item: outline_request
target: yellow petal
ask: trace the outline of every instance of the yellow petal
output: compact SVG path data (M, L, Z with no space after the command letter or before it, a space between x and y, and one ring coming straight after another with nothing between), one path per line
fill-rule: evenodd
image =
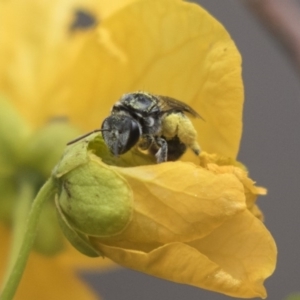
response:
M181 283L192 285L210 290L215 291L239 298L266 297L266 291L262 284L265 278L271 275L274 270L276 259L276 246L271 236L263 224L248 211L244 211L226 222L205 238L188 243L170 243L156 248L149 252L115 247L99 243L98 246L103 253L121 265L159 277Z
M172 96L190 104L204 117L205 121L196 120L195 125L199 132L199 141L204 150L232 157L237 154L242 128L241 122L243 97L239 54L233 42L223 27L205 11L196 5L175 0L133 1L132 5L119 9L130 1L119 1L117 7L102 11L105 17L96 31L72 34L69 31L74 9L94 7L88 2L83 5L80 0L67 2L56 1L50 5L40 4L34 0L24 3L16 0L11 3L2 2L1 28L5 28L0 49L0 87L7 94L27 120L35 125L39 125L55 115L71 116L73 120L86 129L97 127L108 113L111 106L123 93L141 89L147 90L154 93ZM23 10L34 11L34 17L30 14L23 14ZM98 13L103 6L101 2L94 12Z
M115 1L107 0L90 0L92 1L94 5L93 10L94 8L97 12L97 14L99 17L100 22L113 14L117 11L128 5L138 0L113 0Z
M161 243L166 243L180 241L190 241L208 234L232 216L245 209L245 200L243 187L233 174L223 174L217 175L202 168L189 163L177 162L130 168L111 168L126 179L133 192L134 198L134 206L132 219L129 224L121 233L110 238L105 238L101 240L128 247L137 247L137 249L145 249ZM190 174L190 176L183 175Z
M199 142L203 150L235 158L238 151L242 128L243 87L241 77L241 58L232 40L224 28L211 16L204 10L197 5L175 0L146 0L135 2L131 5L125 7L102 22L95 32L90 32L89 39L82 48L79 56L62 82L60 86L69 88L67 97L63 99L59 108L57 99L47 103L48 114L64 113L69 114L74 122L81 125L85 130L90 130L100 125L102 120L107 116L112 105L123 93L138 90L146 90L152 93L171 96L192 105L203 117L205 121L200 119L193 121L199 134Z
M98 19L103 19L134 0L105 1L87 0L43 1L31 0L26 1L18 0L0 1L0 89L16 106L19 111L26 119L30 123L35 126L40 125L54 115L68 114L65 101L70 86L65 86L59 89L58 84L64 80L66 71L75 59L86 38L85 30L71 32L71 25L75 22L76 12L83 11L98 15ZM48 105L52 107L53 103L56 107L55 112L47 111Z
M244 187L246 199L246 204L248 209L251 213L262 221L264 221L264 216L262 212L256 204L257 196L260 195L266 195L268 191L264 188L255 186L255 182L250 179L245 171L239 168L234 167L230 167L231 171L242 183ZM228 168L226 168L227 170L226 171L228 172Z
M202 152L201 156L210 159L215 162L221 165L220 167L213 163L205 163L205 167L209 170L218 174L230 173L234 175L243 184L247 207L250 212L262 221L264 220L263 214L259 208L256 204L257 196L260 195L266 195L267 191L265 188L255 186L255 182L248 177L248 173L240 167L236 167L235 165L240 165L242 164L235 161L231 162L230 160L229 164L222 166L222 163L226 160L219 159L217 155L210 155Z
M259 220L248 211L244 212L235 216L230 220L218 228L210 235L190 244L192 245L223 269L227 273L235 279L240 281L237 287L237 291L245 297L254 296L266 297L266 293L262 282L273 273L276 265L277 251L275 243L271 235L262 222Z
M277 251L274 240L261 221L248 210L246 204L246 193L253 193L253 198L264 191L255 187L253 182L246 176L246 172L234 166L220 166L210 163L205 168L188 163L178 161L155 165L123 168L109 166L113 171L119 173L127 181L133 192L134 202L132 219L124 230L118 234L110 237L89 237L92 244L102 253L109 258L122 265L159 277L181 283L193 285L240 298L265 297L266 293L263 283L265 279L271 275L275 268Z
M239 180L243 184L246 198L246 204L249 211L258 218L262 221L264 221L264 217L262 212L256 204L257 196L260 195L266 195L267 191L265 188L255 186L255 182L249 178L246 167L241 163L233 159L226 157L220 156L216 154L209 154L205 152L201 152L199 159L200 165L205 168L218 174L225 173L231 173L235 175Z

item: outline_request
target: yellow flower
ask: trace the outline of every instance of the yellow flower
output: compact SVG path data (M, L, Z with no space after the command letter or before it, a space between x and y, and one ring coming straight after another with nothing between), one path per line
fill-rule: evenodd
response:
M263 298L267 295L262 282L273 272L276 258L276 247L272 237L260 220L259 210L255 204L257 195L265 193L265 189L256 187L243 169L229 165L220 166L211 162L215 157L202 153L202 163L205 162L205 167L180 161L160 164L150 164L149 158L132 150L119 159L112 156L98 136L91 136L86 141L82 141L66 149L64 156L54 170L53 175L59 187L57 205L64 231L70 242L82 252L92 256L99 255L110 258L120 264L149 274L181 283L193 285L237 297L248 298L259 296Z
M0 91L8 97L17 110L32 128L39 128L54 116L66 116L83 131L97 128L108 113L114 102L124 93L139 90L146 90L154 94L167 95L181 100L192 106L205 120L192 120L199 135L199 143L204 151L200 160L188 152L182 159L196 163L176 162L145 166L145 159L135 160L137 166L122 169L115 160L115 166L109 166L99 159L104 151L92 155L92 160L120 183L116 188L116 194L120 186L126 187L130 210L125 223L114 227L114 234L86 236L95 249L119 264L176 282L189 284L238 297L266 297L263 281L274 272L276 261L276 247L272 237L261 221L262 216L255 203L257 195L264 193L264 189L257 188L236 161L242 130L243 86L241 76L241 58L231 38L222 26L204 10L197 5L176 0L152 0L120 1L113 7L108 6L111 1L59 1L43 4L36 0L31 0L24 3L16 0L0 2ZM99 24L90 30L70 30L74 22L74 11L92 11L97 18ZM67 251L63 259L57 258L48 259L43 273L49 274L48 288L61 267L71 285L74 276L64 263ZM30 278L38 259L47 259L35 254L24 276ZM69 291L58 283L58 293ZM63 176L56 174L58 180L65 181ZM8 235L4 229L2 234L6 240ZM2 33L2 21L7 34ZM69 214L60 202L64 214ZM33 11L28 16L24 11ZM32 293L28 298L35 299Z

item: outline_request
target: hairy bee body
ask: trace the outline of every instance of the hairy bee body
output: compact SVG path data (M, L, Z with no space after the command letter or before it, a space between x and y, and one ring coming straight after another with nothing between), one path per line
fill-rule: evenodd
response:
M133 146L137 146L142 150L147 150L150 154L155 156L158 163L177 160L183 155L188 147L198 156L200 152L200 147L197 142L197 133L191 121L185 114L189 114L195 117L200 117L196 111L186 104L170 97L155 95L144 92L136 92L123 95L120 99L112 108L110 116L103 121L101 129L92 132L101 131L103 138L110 151L116 156L123 154L130 150ZM82 138L81 137L69 143L69 144Z
M188 113L196 117L200 117L192 108L180 101L167 97L155 95L144 92L136 92L123 95L119 101L112 108L111 114L103 123L102 129L108 129L105 125L107 119L115 119L117 123L121 122L116 117L121 115L131 118L132 122L139 128L139 133L131 133L131 138L138 147L143 150L149 150L149 153L156 156L157 162L161 162L173 160L177 160L186 150L189 146L197 156L200 152L200 148L197 142L197 133L188 117L184 113ZM132 147L132 143L124 147L120 147L118 151L114 151L116 139L110 130L102 132L104 139L114 155L118 155L126 152ZM124 146L123 141L119 144Z

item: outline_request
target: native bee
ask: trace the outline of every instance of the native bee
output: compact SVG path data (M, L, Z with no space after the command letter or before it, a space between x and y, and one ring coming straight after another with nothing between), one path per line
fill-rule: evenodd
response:
M196 111L186 104L178 100L165 96L156 95L145 92L139 91L125 94L116 102L112 108L110 116L105 119L102 124L101 129L97 129L82 136L68 143L68 145L73 143L95 132L101 131L104 141L113 155L118 156L125 153L135 146L142 150L147 150L150 154L155 156L158 163L177 160L183 155L188 147L198 156L200 152L200 147L197 141L197 133L191 121L185 114L189 114L194 117L202 118Z

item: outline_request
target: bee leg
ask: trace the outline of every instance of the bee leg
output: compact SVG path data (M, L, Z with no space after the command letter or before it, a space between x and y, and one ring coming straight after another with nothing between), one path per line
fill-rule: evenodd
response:
M158 147L158 151L156 152L155 156L157 160L157 163L167 162L168 149L168 145L165 139L158 137L157 138L156 136L155 141Z

